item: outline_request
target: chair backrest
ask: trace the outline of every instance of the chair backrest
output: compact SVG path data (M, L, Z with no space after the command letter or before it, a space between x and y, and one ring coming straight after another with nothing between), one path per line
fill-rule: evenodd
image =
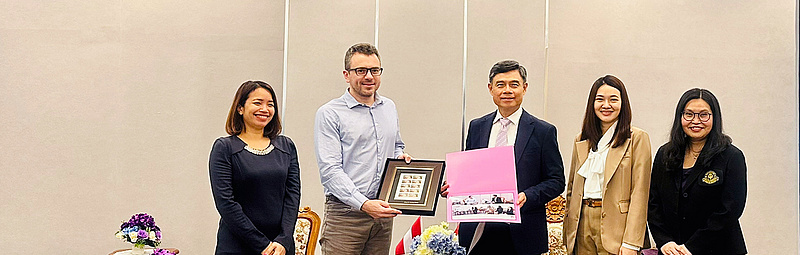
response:
M566 208L566 199L562 196L558 196L546 204L546 217L548 229L548 236L549 252L546 254L553 255L567 255L566 247L563 240L563 221L565 217Z
M295 251L295 255L313 255L315 251L317 240L319 236L321 220L317 213L311 210L310 207L302 207L299 211L294 233Z
M555 198L546 204L547 222L556 223L563 222L565 216L566 204L566 199L560 195Z

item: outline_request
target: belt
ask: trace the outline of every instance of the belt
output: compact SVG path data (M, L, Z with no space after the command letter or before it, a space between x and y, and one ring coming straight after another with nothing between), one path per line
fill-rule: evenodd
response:
M326 195L326 201L330 201L343 204L345 203L343 202L333 195Z
M602 199L583 199L582 202L583 204L588 206L591 207L601 207L602 205Z

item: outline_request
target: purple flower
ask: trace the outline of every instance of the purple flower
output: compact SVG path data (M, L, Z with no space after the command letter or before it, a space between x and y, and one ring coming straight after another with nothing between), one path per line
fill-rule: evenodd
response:
M175 255L175 254L167 250L158 248L153 251L153 255Z
M120 229L123 229L135 226L139 227L141 229L148 229L152 231L159 230L155 223L154 218L146 213L138 213L140 214L135 214L131 216L131 217L128 221L121 224Z
M155 225L154 218L146 213L133 214L128 221L122 222L120 229L120 235L117 236L118 238L123 237L125 241L132 242L130 243L145 245L153 247L157 247L160 243L161 237L161 232L159 227Z

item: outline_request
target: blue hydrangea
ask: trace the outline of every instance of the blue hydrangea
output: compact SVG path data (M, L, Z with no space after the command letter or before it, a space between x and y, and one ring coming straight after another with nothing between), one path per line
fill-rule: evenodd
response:
M410 248L412 252L413 251L418 250L418 249L421 244L421 236L417 236L413 238Z
M427 246L430 249L436 254L455 254L459 255L466 254L465 248L458 245L458 243L453 241L455 238L455 234L447 235L440 233L434 233L428 241Z
M453 233L453 231L449 230L447 223L440 223L442 224L432 226L425 229L421 235L413 238L410 248L411 248L412 254L437 255L466 255L466 248L459 246L457 235Z

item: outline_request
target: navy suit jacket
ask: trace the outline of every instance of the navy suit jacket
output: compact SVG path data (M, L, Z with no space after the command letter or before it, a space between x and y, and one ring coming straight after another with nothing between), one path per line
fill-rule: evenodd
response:
M548 241L545 204L562 193L565 187L565 180L563 163L557 142L557 132L555 126L531 115L523 110L518 127L514 148L516 164L517 188L519 192L524 192L527 200L520 210L521 224L510 224L510 230L514 247L518 254L540 254L549 251ZM466 144L466 150L487 148L492 125L497 112L496 111L479 118L474 119L470 122ZM459 229L459 241L462 246L469 248L477 223L462 223Z

